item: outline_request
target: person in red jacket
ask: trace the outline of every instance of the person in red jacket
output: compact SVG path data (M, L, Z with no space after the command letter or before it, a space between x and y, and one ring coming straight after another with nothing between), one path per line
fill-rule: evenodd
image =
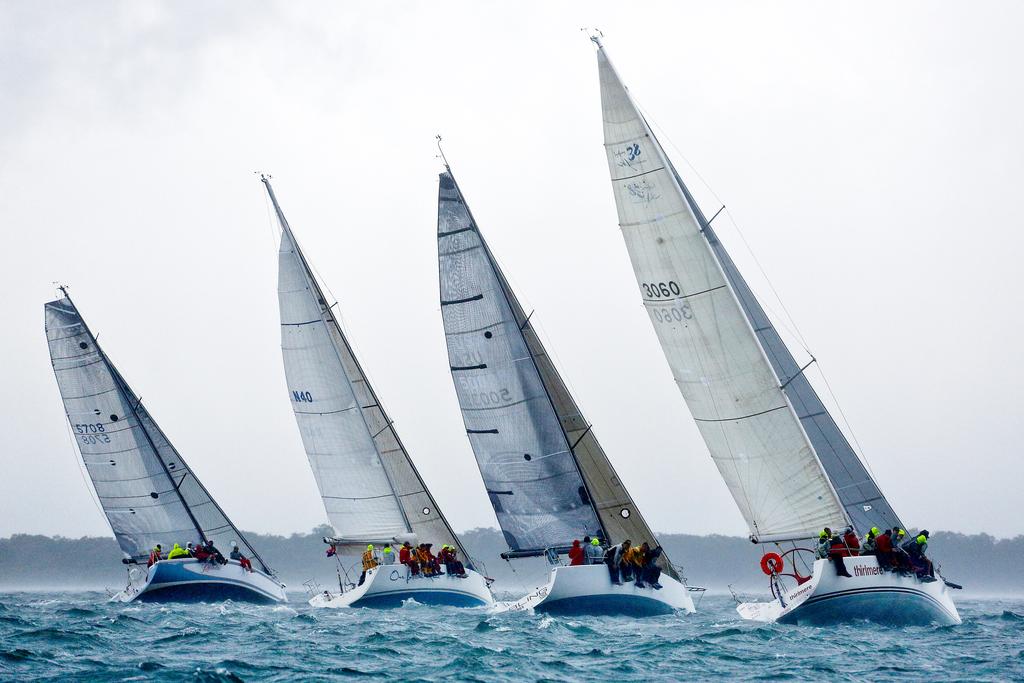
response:
M875 553L879 566L883 569L888 569L892 568L893 560L893 548L891 536L891 531L887 529L882 533L875 537Z
M568 552L568 555L570 559L570 566L584 565L584 551L578 539L573 541L572 546Z
M411 544L409 541L405 541L399 552L399 562L404 565L408 566L411 575L417 575L419 572L419 564Z
M855 556L859 555L860 544L858 536L852 527L847 527L843 535L843 540L847 550L848 556Z

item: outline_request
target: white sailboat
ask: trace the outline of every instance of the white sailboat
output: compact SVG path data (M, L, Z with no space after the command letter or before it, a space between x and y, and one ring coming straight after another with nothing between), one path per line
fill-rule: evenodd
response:
M126 588L111 598L115 601L187 601L232 599L259 602L286 602L284 587L205 489L108 358L62 286L62 298L45 304L45 325L51 361L74 438L102 508L123 553L129 579ZM223 564L203 562L190 558L159 561L147 568L151 550L159 543L166 554L176 542L184 546L191 541L211 541L224 552L233 541L254 566L251 571L232 559Z
M657 546L657 539L646 524L565 385L486 244L449 169L440 175L438 214L438 247L441 308L452 375L466 428L486 489L509 549L504 559L567 553L572 542L588 535L617 545L624 540ZM665 554L660 555L661 588L639 587L633 582L615 585L606 565L553 566L545 583L522 599L499 606L503 610L531 609L564 613L619 613L643 615L695 611L689 589Z
M328 301L307 262L278 203L268 177L262 177L282 230L279 254L279 297L283 357L289 396L301 437L335 536L324 540L336 548L339 567L345 550L361 553L370 545L395 544L391 553L378 555L382 565L368 570L359 583L339 579L339 591L321 591L309 601L315 607L397 607L410 598L420 603L470 607L485 606L494 603L487 581L473 566L473 562L431 496L364 373ZM439 573L428 576L396 561L401 542L432 544L437 550L443 545L454 546L466 568L463 576L450 575L442 565Z
M591 38L597 45L605 145L620 225L647 311L679 388L713 458L747 522L753 543L778 545L779 552L764 556L761 564L769 578L775 600L739 605L743 618L766 621L819 622L861 618L902 623L960 623L947 583L882 570L874 556L846 557L844 561L851 578L841 577L827 560L810 561L800 543L817 537L825 526L838 531L850 525L862 536L870 529L904 526L820 399L807 378L746 283L619 78L599 38ZM795 567L803 563L806 574Z

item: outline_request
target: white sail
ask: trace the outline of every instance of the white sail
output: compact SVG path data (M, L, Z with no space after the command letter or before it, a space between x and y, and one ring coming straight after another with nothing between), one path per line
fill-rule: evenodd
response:
M69 297L45 304L45 325L52 365L74 437L99 501L123 552L137 561L144 561L155 544L161 544L166 552L172 544L211 539L223 551L231 541L237 541L243 552L269 572L259 557L218 506L102 350Z
M353 544L388 541L411 532L422 542L457 546L469 565L467 554L427 489L369 383L301 251L268 182L264 179L282 229L279 257L279 295L283 354L289 395L309 461L331 523L340 542Z
M667 157L617 75L602 47L598 52L605 144L619 221L645 305L678 386L718 468L749 525L752 537L760 541L813 537L823 526L842 527L849 519L730 284L702 232L702 227Z

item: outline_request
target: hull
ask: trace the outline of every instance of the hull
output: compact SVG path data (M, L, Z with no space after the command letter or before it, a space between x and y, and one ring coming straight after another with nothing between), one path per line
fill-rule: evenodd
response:
M401 607L404 601L411 599L422 604L462 607L479 607L493 605L493 597L483 576L472 570L465 570L469 578L461 578L445 574L429 577L409 575L408 567L401 565L382 565L367 572L363 584L342 593L323 592L310 599L309 604L314 607L325 608L367 607L378 608L392 608Z
M942 580L923 582L916 577L881 570L874 556L844 558L845 565L852 578L838 576L829 560L816 560L811 580L786 592L782 599L769 602L740 604L736 609L744 618L756 621L812 625L824 625L846 621L865 620L894 625L959 624L961 620L948 588Z
M162 560L146 570L140 567L132 570L133 574L129 586L110 600L120 602L144 601L161 602L210 602L230 599L240 601L263 603L287 602L284 585L258 570L251 572L244 570L238 562L230 561L226 565L209 564L190 559Z
M669 614L679 611L693 613L695 609L687 587L663 573L660 582L663 587L659 590L651 588L637 588L632 581L619 586L612 583L606 565L559 566L553 569L547 584L518 600L498 604L496 612L533 610L565 615L608 615L651 616Z

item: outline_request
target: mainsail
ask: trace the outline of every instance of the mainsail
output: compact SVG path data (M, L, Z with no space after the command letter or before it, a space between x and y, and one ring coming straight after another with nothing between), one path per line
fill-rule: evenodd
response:
M338 544L384 543L414 532L420 542L456 545L466 560L470 559L427 489L367 379L335 315L308 264L279 205L267 177L264 181L282 230L279 257L279 296L283 357L290 398L302 440Z
M441 307L452 375L467 431L492 505L512 554L529 555L548 548L564 548L587 533L616 543L628 538L637 544L656 539L616 474L595 435L559 375L531 323L486 244L449 169L440 176L438 215L438 243ZM662 567L675 578L679 577L665 557Z
M765 542L813 537L825 526L839 528L849 523L862 532L873 526L890 527L901 522L809 382L726 251L622 83L597 38L605 144L620 225L646 307L677 384L720 471L748 523L753 541Z
M265 573L270 570L205 489L97 343L66 291L64 298L45 304L45 324L51 361L73 434L98 498L123 553L137 561L145 560L156 543L168 550L172 543L211 539L223 551L235 540L244 554L258 561Z

